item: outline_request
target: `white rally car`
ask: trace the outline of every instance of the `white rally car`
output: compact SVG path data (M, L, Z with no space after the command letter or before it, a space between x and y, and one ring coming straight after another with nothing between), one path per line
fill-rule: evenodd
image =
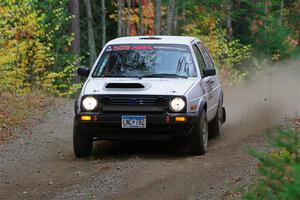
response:
M114 39L106 44L96 61L92 69L78 68L78 76L88 77L75 104L75 113L73 135L74 152L77 157L85 157L91 154L94 140L159 140L182 139L186 141L192 154L204 154L207 150L208 136L216 137L222 134L222 126L226 117L223 105L223 94L214 64L209 53L200 40L192 37L170 36L138 36L134 37L125 37Z

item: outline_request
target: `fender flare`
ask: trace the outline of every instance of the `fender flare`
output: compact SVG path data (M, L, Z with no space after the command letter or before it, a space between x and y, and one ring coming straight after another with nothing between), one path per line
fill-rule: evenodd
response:
M198 106L197 114L199 117L204 109L205 113L207 110L207 102L203 99L201 99Z
M220 101L223 106L224 99L223 90L221 89L219 94L219 98L218 102L220 103Z
M76 116L78 112L78 99L76 99L74 103L74 112Z

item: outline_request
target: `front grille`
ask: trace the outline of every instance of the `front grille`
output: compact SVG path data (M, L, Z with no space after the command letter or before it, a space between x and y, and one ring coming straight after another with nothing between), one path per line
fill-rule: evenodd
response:
M110 97L112 106L113 105L127 105L131 104L142 105L155 105L157 100L157 98L153 97Z
M168 111L169 109L169 97L163 96L117 96L113 95L111 96L104 96L100 97L101 105L102 105L101 110L103 112L161 112Z
M102 107L102 111L105 112L109 111L112 112L163 112L164 110L164 106L147 106L142 105L136 106L116 105L103 105Z

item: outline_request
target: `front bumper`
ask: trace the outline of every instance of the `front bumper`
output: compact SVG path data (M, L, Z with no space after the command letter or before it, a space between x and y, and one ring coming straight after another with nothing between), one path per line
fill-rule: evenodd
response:
M75 116L75 127L79 127L87 134L92 137L96 139L119 140L167 140L171 139L182 138L186 136L192 131L193 125L197 122L198 116L193 113L164 113L156 114L126 113L81 113ZM121 119L122 115L141 115L146 116L146 128L136 129L123 129L121 126ZM82 121L80 117L84 115L85 116L91 116L91 121ZM179 122L175 121L175 117L185 117L186 121Z

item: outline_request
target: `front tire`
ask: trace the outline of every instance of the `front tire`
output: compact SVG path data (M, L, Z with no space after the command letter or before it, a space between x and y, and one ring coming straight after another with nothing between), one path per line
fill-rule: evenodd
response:
M86 157L90 156L92 152L93 142L92 138L83 132L82 128L81 128L74 123L73 130L73 147L75 155L78 158Z
M207 152L208 140L208 124L207 119L206 112L203 110L198 121L194 126L192 131L190 135L188 136L188 140L190 151L191 154L198 155L202 155L206 153Z

